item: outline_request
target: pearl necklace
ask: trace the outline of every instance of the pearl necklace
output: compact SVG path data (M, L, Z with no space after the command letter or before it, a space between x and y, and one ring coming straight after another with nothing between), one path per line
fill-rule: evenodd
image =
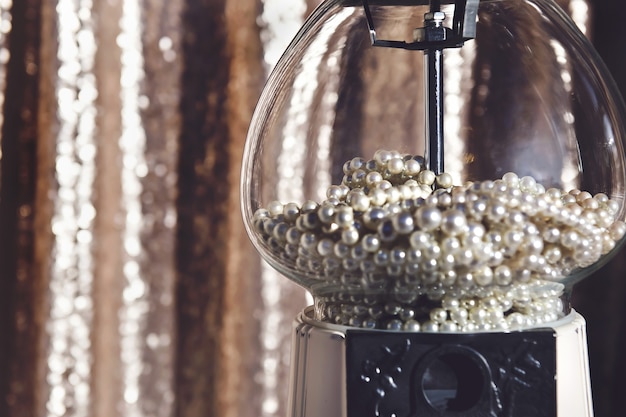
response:
M355 157L344 164L342 184L328 187L325 200L320 203L307 201L302 204L273 202L255 212L253 222L255 229L282 272L308 287L316 298L315 312L318 320L357 327L418 331L455 331L468 332L525 328L559 319L563 314L563 280L592 265L613 249L626 232L626 224L616 218L620 206L603 194L590 195L587 191L546 189L529 176L521 177L511 172L494 181L471 182L455 187L449 173L437 175L425 168L423 157L379 150L370 161Z

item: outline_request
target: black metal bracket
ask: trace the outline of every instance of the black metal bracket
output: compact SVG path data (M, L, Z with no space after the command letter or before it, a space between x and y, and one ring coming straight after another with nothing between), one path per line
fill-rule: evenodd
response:
M414 41L410 42L395 40L386 40L378 39L368 0L362 0L371 40L373 46L396 48L411 50L421 50L455 48L461 47L466 41L474 38L476 33L476 22L479 0L455 0L453 19L451 27L445 27L442 23L445 17L440 10L439 1L431 1L431 11L425 15L423 28L416 28Z

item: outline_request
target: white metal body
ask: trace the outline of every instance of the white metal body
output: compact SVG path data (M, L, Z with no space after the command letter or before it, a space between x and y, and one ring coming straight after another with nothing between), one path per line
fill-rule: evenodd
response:
M292 340L292 354L290 387L288 409L288 417L347 417L346 372L346 327L319 322L312 319L312 308L308 307L295 319ZM551 328L555 330L556 340L557 417L593 417L593 413L588 360L585 319L573 310L567 317L550 325L543 325L542 328Z

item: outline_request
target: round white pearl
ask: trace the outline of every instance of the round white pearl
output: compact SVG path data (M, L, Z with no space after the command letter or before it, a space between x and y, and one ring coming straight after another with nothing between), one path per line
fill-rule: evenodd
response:
M430 236L426 233L421 231L417 231L412 233L409 239L411 247L415 249L421 250L426 248L430 246L431 244Z
M391 250L390 249L389 255L390 259L390 263L394 265L401 265L405 263L406 259L406 253L403 249L399 248L395 248Z
M350 252L350 256L354 259L360 261L365 259L368 255L368 254L364 249L362 244L357 242L352 248Z
M436 176L434 172L429 170L424 170L420 172L418 176L418 180L421 184L429 186L433 185L436 179Z
M385 210L378 207L370 208L370 209L363 213L362 219L365 226L371 229L376 229L379 223L384 219L386 215Z
M460 210L452 209L443 213L441 221L441 230L448 235L453 236L457 235L465 231L467 225L467 221L465 216Z
M386 325L386 329L389 330L391 330L398 331L403 329L403 324L401 320L395 319L394 320L390 320Z
M506 184L507 186L512 187L519 187L519 178L515 173L509 172L503 175L502 179Z
M592 199L592 195L588 192L584 191L582 191L576 194L576 201L579 203L583 202L588 199Z
M413 309L409 308L402 308L398 314L401 320L405 321L405 322L415 317L415 312Z
M609 235L605 235L603 236L602 249L602 255L607 254L616 247L615 242Z
M439 324L435 322L431 321L425 321L425 322L421 324L421 330L422 332L431 333L438 332L439 328Z
M448 316L448 314L446 310L442 308L436 308L430 311L430 318L432 322L439 323L439 324L443 323L447 320Z
M365 161L364 159L359 157L355 157L350 161L350 165L349 167L351 171L354 171L359 169L363 167L365 163Z
M625 223L621 221L616 221L610 226L609 230L609 234L611 238L615 241L618 241L622 239L626 233L626 223Z
M359 239L359 233L357 229L353 227L352 227L344 229L341 234L341 241L348 245L353 245L357 243Z
M474 307L476 308L472 308L469 312L469 317L475 324L480 325L485 323L488 317L488 312L484 309L480 307Z
M440 324L439 332L457 332L458 330L458 326L455 322L451 321L446 321Z
M519 181L519 187L522 192L535 193L536 191L536 183L535 179L529 176L524 176L526 177L522 177Z
M342 242L336 242L334 246L333 251L336 257L342 259L346 258L349 254L350 250L349 246Z
M335 221L339 227L345 228L353 225L354 221L354 213L351 207L344 206L336 208L335 213Z
M400 200L409 200L415 198L413 191L409 186L402 184L404 185L399 185L397 188L399 192L400 196Z
M442 303L442 308L449 310L457 308L459 308L460 304L459 300L455 298L448 297L444 297L442 300L441 305Z
M474 236L481 238L485 236L486 232L485 228L482 224L478 223L469 223L468 226L468 233Z
M299 217L302 219L302 225L307 229L312 230L316 229L319 225L319 219L316 212L314 211L313 211L305 213L303 216Z
M486 193L487 194L491 194L495 187L495 183L493 181L487 180L481 183L477 183L477 190L479 190Z
M387 250L385 249L379 249L375 254L374 259L374 263L378 266L387 266L389 262L389 255Z
M353 189L354 188L359 187L363 185L365 181L366 173L365 171L361 169L357 169L352 173L351 178L352 176L352 181L351 185Z
M288 230L290 227L287 223L283 222L280 222L276 223L272 231L272 235L277 239L282 242L286 241L286 234Z
M377 328L377 322L375 319L369 318L367 318L362 321L362 325L360 325L364 328L370 329L374 329Z
M441 284L444 286L449 288L454 287L454 283L456 282L457 276L457 272L450 268L450 269L446 271L442 274L441 280ZM449 296L454 296L453 292L451 289L447 292L451 295ZM454 265L454 262L450 262L452 263L446 264L449 265ZM447 255L450 257L455 258L451 255ZM442 266L446 269L446 265Z
M383 190L379 188L375 188L377 189L370 190L370 192L368 196L370 199L370 203L371 205L380 207L384 205L387 201L387 193Z
M267 209L270 215L270 216L275 217L281 214L283 214L283 205L281 202L277 201L273 201L268 204Z
M504 236L503 237L504 244L508 246L509 247L516 247L520 245L523 239L523 234L520 232L516 230L511 230L507 232L506 232Z
M551 264L555 264L562 258L562 254L561 249L557 246L550 246L545 249L543 253L545 258L547 262Z
M283 206L283 215L286 221L293 222L295 222L296 218L300 214L300 210L299 206L295 203L288 203Z
M353 316L351 316L348 322L350 327L362 327L363 325L363 320Z
M410 176L414 176L418 174L420 172L421 168L419 162L413 159L408 159L410 160L405 161L404 166L405 164L405 174Z
M253 220L261 220L265 218L268 218L270 215L268 210L263 208L260 208L255 211L253 215Z
M306 232L301 235L300 240L300 246L305 249L308 250L312 250L316 248L318 241L317 237L314 233L310 232Z
M528 283L531 278L532 274L530 270L523 268L515 270L514 274L514 278L517 282L524 283Z
M263 220L263 231L266 235L271 236L274 228L277 223L276 219L270 218L266 218L264 219Z
M350 200L350 204L354 211L363 212L367 210L370 206L371 201L370 197L369 197L362 193L358 193L351 196Z
M612 215L616 215L618 212L620 208L620 206L618 202L614 200L611 200L606 203L606 208L608 212Z
M441 249L439 245L435 243L432 244L422 249L422 253L423 257L429 260L434 260L439 259L439 258L441 254Z
M387 203L395 203L399 201L401 197L401 195L397 187L392 187L385 190Z
M453 186L453 180L452 176L448 173L445 173L445 172L440 174L440 175L436 177L436 183L439 187L444 188L449 188Z
M409 320L405 322L403 326L403 330L408 331L415 332L420 331L421 326L419 322L415 320Z
M391 174L396 175L401 173L404 171L405 167L404 161L400 158L398 157L394 157L389 160L387 164L387 168Z
M504 204L498 203L493 203L489 208L488 206L487 217L491 220L497 222L504 218L507 213L507 210Z
M469 265L474 261L474 257L473 252L469 249L461 249L459 252L454 255L456 260L460 265L464 265L465 266Z
M563 233L562 233L560 241L563 246L571 249L575 247L580 241L580 235L574 230L569 229L571 230L567 230Z
M414 221L413 217L410 212L401 212L393 217L392 220L393 226L397 233L405 235L413 232L414 228Z
M439 209L435 207L425 206L418 209L415 214L415 221L421 230L430 231L439 227L443 219L443 215Z
M450 314L450 319L460 325L464 325L468 320L469 318L469 314L467 309L463 308L452 308L454 309L450 309L449 316Z
M330 224L334 219L335 211L335 207L331 205L327 204L324 204L318 209L317 214L319 219L322 223L326 224Z
M455 237L445 237L441 243L441 248L444 254L454 254L460 249L461 245L460 241Z
M597 225L603 228L609 228L613 221L612 216L610 216L608 212L604 209L600 208L595 212Z
M461 330L462 332L471 333L475 332L478 330L478 326L476 324L469 322L463 325L462 324Z
M598 193L593 197L598 203L603 204L604 204L609 201L609 199L607 195L603 193Z
M386 165L389 160L393 157L391 153L389 151L383 150L377 150L374 155L374 159L378 165L382 167Z
M527 239L527 241L525 245L525 250L532 254L540 254L542 251L544 247L544 243L542 239L540 237L536 236L532 236Z
M393 225L392 221L388 219L383 221L379 224L377 228L378 234L382 242L391 242L395 240L397 236L397 233Z
M445 209L451 207L453 203L452 200L452 196L447 192L443 193L439 193L437 197L438 205L439 206Z
M368 252L376 252L380 247L380 240L378 236L374 234L368 234L363 237L362 241L363 249Z
M527 323L527 321L525 317L520 313L514 312L507 316L506 317L505 319L510 329L516 329L523 328Z
M379 172L375 171L371 171L366 175L365 179L365 183L370 187L375 185L383 181L383 177L382 176Z
M544 241L551 243L554 243L559 241L560 237L560 229L554 226L550 226L550 227L545 228L542 233L542 237Z
M481 286L486 286L490 285L493 281L494 274L491 268L487 266L485 266L474 273L474 279L477 284Z
M458 274L457 279L457 284L460 288L464 289L468 289L474 286L474 278L472 274L473 273L466 272Z
M600 207L600 203L596 200L592 198L588 198L588 199L582 201L581 206L586 209L592 210L596 210Z
M312 212L318 209L319 205L315 202L311 200L307 200L302 204L301 211L303 213L307 213Z
M300 242L301 232L295 227L290 227L287 231L286 235L286 239L288 243L292 244L296 244Z

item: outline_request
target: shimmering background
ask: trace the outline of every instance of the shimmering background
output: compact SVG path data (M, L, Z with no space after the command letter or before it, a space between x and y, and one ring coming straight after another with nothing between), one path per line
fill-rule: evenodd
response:
M0 127L1 131L0 270L0 416L169 416L270 417L285 416L291 320L309 301L305 293L262 263L249 244L240 220L238 187L241 156L248 123L265 78L317 0L0 0ZM579 296L594 335L594 320L605 324L614 348L603 350L591 339L592 369L599 387L615 387L612 366L600 361L595 369L592 355L618 362L620 322L605 320L606 315L593 313L603 301ZM585 0L559 0L589 34L589 9ZM614 389L595 389L596 409L610 410ZM463 85L450 83L445 100L462 108ZM625 286L614 279L620 258L602 272L614 290ZM450 53L449 60L469 59L472 51ZM285 178L284 195L290 201L294 189ZM306 84L297 99L307 106ZM611 297L593 286L593 297ZM454 107L445 118L454 121ZM298 126L286 127L297 136ZM293 164L293 158L278 163Z

